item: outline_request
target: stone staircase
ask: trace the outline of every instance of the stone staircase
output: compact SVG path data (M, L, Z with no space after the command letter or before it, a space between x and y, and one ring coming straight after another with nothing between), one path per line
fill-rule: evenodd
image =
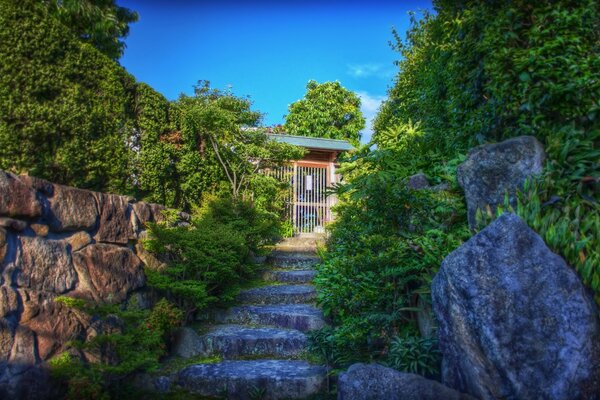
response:
M307 354L307 339L306 332L323 327L326 323L321 311L313 305L316 295L315 288L310 284L316 273L313 267L319 259L304 248L284 247L273 252L269 259L269 267L262 275L265 285L240 292L237 299L239 304L215 315L216 323L202 333L187 327L181 330L174 350L178 356L187 358L199 356L218 356L225 360L217 363L189 365L171 377L171 382L181 389L199 396L233 399L303 399L326 391L326 368L303 360Z

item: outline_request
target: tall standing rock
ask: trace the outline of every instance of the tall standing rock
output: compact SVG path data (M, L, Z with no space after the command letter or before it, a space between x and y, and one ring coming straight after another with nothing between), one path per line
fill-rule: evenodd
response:
M542 173L545 157L543 145L535 138L531 136L520 136L498 143L478 146L470 150L467 160L458 166L457 177L460 186L464 189L467 202L469 227L476 228L476 213L478 209L486 212L489 208L493 213L497 206L504 203L505 196L508 192L510 204L514 205L516 191L522 188L527 178Z
M600 391L600 327L597 307L574 271L557 255L551 252L540 237L514 214L504 214L446 258L432 284L432 293L434 312L438 321L440 348L443 354L442 377L446 385L481 399L595 399Z

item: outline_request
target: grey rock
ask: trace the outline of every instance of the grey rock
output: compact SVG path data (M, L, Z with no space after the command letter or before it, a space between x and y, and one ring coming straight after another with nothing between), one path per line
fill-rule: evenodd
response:
M430 186L429 182L425 174L421 173L420 173L413 175L408 178L407 187L410 189L414 190L418 190L423 189L431 187Z
M316 291L314 287L310 285L274 285L272 286L265 286L241 291L237 297L237 300L244 303L259 304L294 304L312 302L316 297Z
M325 388L327 370L323 367L315 366L303 361L267 360L260 360L256 361L225 361L214 364L200 364L191 366L184 369L179 373L177 382L183 389L202 396L217 396L229 399L243 400L255 398L255 394L258 390L262 394L261 398L266 400L281 399L302 399L322 392Z
M19 287L23 287L41 291L46 291L58 294L66 293L74 288L78 280L69 249L68 243L62 240L50 240L39 237L30 237L22 236L20 239L21 249L20 256L17 260L16 269L16 283Z
M0 170L0 216L15 217L34 218L41 215L42 207L36 196L36 192L28 185L19 179L16 175Z
M15 231L20 232L26 229L27 227L27 222L20 220L15 219L6 217L0 217L0 227L5 228L11 229Z
M254 306L250 305L246 306L232 307L224 313L220 313L216 315L216 319L220 322L225 323L242 324L265 325L298 330L302 332L306 332L324 327L326 324L322 311L312 305L298 304L291 304L287 305L270 305Z
M8 251L8 239L6 230L2 228L0 228L0 271L1 271L4 259Z
M205 334L200 336L194 331L185 333L181 340L176 341L175 354L184 357L190 357L198 355L208 356L213 355L219 355L226 359L231 359L250 356L266 358L271 357L278 358L293 357L304 351L307 344L307 338L305 334L296 330L261 327L252 327L237 325L220 325L212 328Z
M417 325L420 333L422 337L431 337L435 334L436 328L436 323L435 318L433 314L431 303L428 297L426 300L421 293L418 299L417 305L419 310L416 313Z
M561 257L551 252L540 237L514 214L504 214L446 258L432 284L433 307L439 326L438 331L440 348L443 355L442 378L446 385L484 400L504 398L519 399L593 399L600 391L600 328L597 307L576 274Z
M375 364L364 364L360 363L352 365L345 373L340 375L337 386L338 400L476 400L470 396L458 392L443 385L439 382L427 379L419 375L401 372Z
M76 295L98 302L117 303L125 300L130 292L145 285L145 277L141 260L128 248L107 244L91 244L79 251L73 253L73 262L80 281L76 290Z
M74 233L71 235L65 238L65 240L71 247L71 251L74 252L80 250L92 242L92 238L87 232L83 231L79 231Z
M129 240L137 239L131 222L131 217L132 209L128 197L109 194L98 194L101 198L101 207L99 228L94 238L99 242L122 244L127 244Z
M263 274L263 278L267 281L287 283L309 283L313 280L317 273L317 270L270 270L272 271L267 271Z
M49 221L50 227L52 231L57 232L81 230L93 230L96 226L99 213L96 199L93 192L60 185L54 185L54 195L48 199L50 207L45 214L45 218Z
M320 258L314 255L300 253L288 252L273 252L266 260L275 267L285 269L291 269L302 270L311 269L320 262Z
M145 392L152 393L159 393L166 394L170 392L173 381L172 377L168 376L159 376L157 377L147 373L140 373L135 375L132 382L134 387Z
M204 353L203 343L201 337L194 329L187 327L181 327L175 331L171 352L171 353L177 356L185 358L190 358Z
M458 167L457 178L460 185L464 190L468 209L468 219L469 225L472 229L477 228L476 213L479 208L483 213L490 212L494 213L498 204L503 205L506 193L508 193L510 204L515 205L515 197L517 189L522 189L524 183L527 178L541 173L544 165L545 155L543 146L538 140L531 136L521 136L498 143L483 145L474 148L469 151L468 158Z

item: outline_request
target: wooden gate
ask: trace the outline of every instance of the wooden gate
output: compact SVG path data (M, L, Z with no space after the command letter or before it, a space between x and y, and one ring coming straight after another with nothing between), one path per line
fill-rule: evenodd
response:
M333 219L331 208L336 203L335 195L329 193L327 189L331 186L335 179L330 165L326 164L296 162L292 165L286 166L273 170L264 171L267 175L272 176L281 181L289 183L289 192L286 203L287 218L292 222L295 234L325 233L325 224Z

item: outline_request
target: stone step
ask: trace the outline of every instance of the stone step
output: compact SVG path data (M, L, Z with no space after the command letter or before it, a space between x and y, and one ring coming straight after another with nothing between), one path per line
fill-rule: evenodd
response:
M327 326L322 311L312 305L302 304L289 304L287 305L250 305L233 307L226 311L215 315L215 319L221 323L236 324L241 324L264 325L298 330L302 332L306 332Z
M270 285L244 290L240 292L236 299L240 302L251 304L289 304L308 303L312 301L316 298L316 289L310 285Z
M287 283L309 283L313 280L317 273L317 270L271 270L263 273L263 279L267 281Z
M244 400L257 398L273 400L278 399L302 399L323 392L326 387L326 368L312 365L304 361L274 360L258 360L254 361L225 361L213 364L199 364L190 366L178 372L177 381L178 385L185 390L201 396L210 396Z
M190 328L183 328L178 331L173 346L173 353L181 357L188 358L200 355L204 356L219 355L225 359L233 359L248 356L266 358L271 357L276 358L291 357L301 354L307 347L307 336L298 330L262 327L261 328L237 325L218 325L213 327L205 335L200 335Z
M293 269L312 269L320 262L320 258L314 254L310 254L291 252L285 252L275 251L266 259L270 264L278 268Z

